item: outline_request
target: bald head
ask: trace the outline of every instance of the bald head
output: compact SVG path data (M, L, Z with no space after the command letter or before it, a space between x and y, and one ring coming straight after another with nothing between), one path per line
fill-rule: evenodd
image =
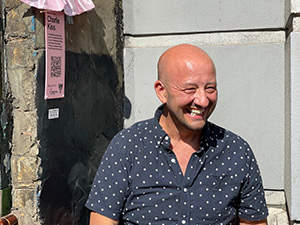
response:
M215 73L215 68L213 62L206 52L199 48L193 45L187 44L183 44L172 47L163 53L159 59L158 64L158 79L161 80L166 81L173 75L175 71L180 72L179 70L182 68L191 68L194 66L203 66L208 65L212 66Z

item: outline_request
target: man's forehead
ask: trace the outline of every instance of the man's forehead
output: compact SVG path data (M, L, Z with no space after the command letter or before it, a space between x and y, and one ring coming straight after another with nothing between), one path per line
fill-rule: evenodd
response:
M203 70L204 73L209 73L212 71L215 75L215 67L213 62L209 55L201 49L192 45L184 44L182 45L176 46L169 49L163 53L158 62L158 71L159 79L174 79L174 76L181 76L180 72L185 73L189 71L197 70L199 71Z

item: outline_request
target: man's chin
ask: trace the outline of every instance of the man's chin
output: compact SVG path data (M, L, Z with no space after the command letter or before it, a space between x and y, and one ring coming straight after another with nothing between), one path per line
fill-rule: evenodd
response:
M186 128L192 131L202 131L206 123L206 121L201 121L201 123L194 124L190 123L191 124L186 124Z

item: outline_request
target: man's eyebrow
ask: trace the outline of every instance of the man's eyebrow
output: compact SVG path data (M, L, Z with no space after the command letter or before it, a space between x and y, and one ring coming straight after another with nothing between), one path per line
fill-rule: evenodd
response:
M188 82L183 85L188 86L198 86L198 84L196 83L190 82ZM209 82L204 85L217 85L217 82Z
M208 82L207 85L217 85L217 82Z
M197 84L196 83L188 82L186 83L185 84L185 85L190 86L197 86Z

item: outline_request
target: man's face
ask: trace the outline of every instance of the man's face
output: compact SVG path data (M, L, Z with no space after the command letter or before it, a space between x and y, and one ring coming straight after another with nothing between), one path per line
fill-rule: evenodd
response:
M214 64L209 60L200 63L185 61L175 65L172 69L168 70L167 78L166 82L163 82L165 87L165 97L166 101L165 104L167 109L170 114L171 121L181 130L186 129L190 131L198 131L203 129L207 120L215 108L217 100L217 88Z

